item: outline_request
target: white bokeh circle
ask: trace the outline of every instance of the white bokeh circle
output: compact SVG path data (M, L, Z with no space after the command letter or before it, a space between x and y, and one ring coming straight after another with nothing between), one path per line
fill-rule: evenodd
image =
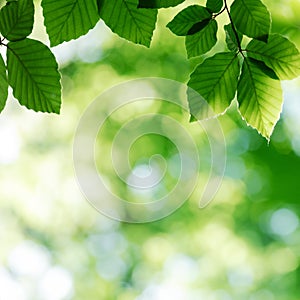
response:
M185 96L187 91L200 102L201 106L211 110L208 105L199 94L182 83L164 78L141 78L116 85L102 93L89 105L80 118L74 139L73 148L73 158L75 171L77 179L83 193L92 206L101 213L116 220L132 223L141 223L154 221L168 216L182 205L192 194L197 184L200 165L199 153L196 144L187 128L170 116L159 113L149 113L141 115L129 122L125 122L114 137L111 152L111 157L106 157L102 159L111 159L116 175L130 187L135 189L146 190L154 189L162 179L164 172L158 178L154 173L154 165L156 160L165 161L160 155L155 155L148 160L149 174L143 176L133 173L130 178L126 177L130 169L129 156L130 147L141 136L149 134L156 134L168 138L177 148L180 159L180 175L174 187L163 196L158 198L154 197L149 201L138 203L130 202L115 194L105 183L96 165L95 154L95 142L101 128L111 114L124 106L140 101L166 101L170 104L174 104L188 112L189 108ZM224 135L218 119L213 119L208 122L204 121L198 122L205 132L210 145L211 159L210 177L199 201L200 208L206 206L213 198L220 186L224 173L226 162L226 151ZM118 162L120 155L116 155L122 150L122 163Z

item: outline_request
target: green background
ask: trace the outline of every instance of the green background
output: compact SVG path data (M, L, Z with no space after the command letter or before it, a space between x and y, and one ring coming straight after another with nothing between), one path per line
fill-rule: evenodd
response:
M285 102L282 115L269 144L241 120L234 106L223 116L219 117L227 144L227 166L222 185L214 200L204 209L198 209L200 187L181 208L165 219L147 224L124 224L110 219L96 212L83 197L77 184L73 168L72 143L77 123L86 106L104 90L129 79L151 76L164 77L186 83L189 73L203 58L187 60L184 48L184 39L173 35L165 26L180 8L161 10L151 49L134 45L113 35L101 22L86 37L52 48L60 64L63 88L63 104L61 116L30 112L13 100L8 102L0 118L0 299L58 299L99 299L142 300L146 299L279 300L298 300L300 296L300 230L299 226L300 204L300 101L300 78L283 83ZM286 34L300 49L300 1L265 1L273 16L272 31ZM159 152L169 162L174 152L174 146L169 140L155 136L150 136L135 144L131 159L133 165L140 161L146 148L148 156ZM208 148L196 124L187 125L188 114L171 105L153 104L151 110L172 116L190 128L194 138L200 146ZM112 142L112 135L126 120L135 117L128 111L109 120L102 137L100 149L108 149ZM102 171L109 177L114 190L126 194L126 186L112 174L106 159L100 156L97 161ZM36 11L37 20L32 37L47 41L40 11ZM199 171L200 179L207 178L209 166L206 162ZM223 50L225 45L220 43L209 54ZM169 189L171 179L164 184Z

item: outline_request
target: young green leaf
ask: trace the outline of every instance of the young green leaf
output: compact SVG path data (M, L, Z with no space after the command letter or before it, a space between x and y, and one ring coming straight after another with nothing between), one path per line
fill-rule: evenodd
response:
M59 113L61 102L61 94L60 75L58 71L58 66L54 56L48 47L38 41L29 39L25 39L17 42L9 42L7 49L7 60L8 80L9 84L13 89L14 96L19 100L20 104L36 111Z
M135 43L144 45L148 47L150 46L151 41L156 22L157 16L157 10L155 9L151 10L147 9L137 9L138 0L117 0L113 1L109 0L97 0L100 8L100 16L113 32L126 39Z
M223 0L207 0L206 5L206 6L211 12L216 13L217 13L222 9L223 5Z
M7 39L11 41L15 41L20 40L25 38L32 32L34 20L34 9L33 0L20 0L12 2L7 2L6 6L3 7L0 12L0 31L3 36Z
M176 6L181 3L185 1L186 0L139 0L138 4L138 8L153 8L151 9L158 8L164 8Z
M250 126L256 129L264 137L269 140L275 126L280 116L283 101L282 98L282 92L280 82L274 72L263 63L250 58L245 58L242 69L242 73L238 85L237 97L239 105L239 110L242 116Z
M250 37L267 42L270 30L271 18L270 14L265 5L259 0L235 0L231 6L230 13L232 17L234 24L240 32Z
M286 38L278 34L273 34L269 36L269 40L267 44L256 40L252 40L248 45L246 49L248 57L263 61L266 65L274 70L277 75L281 80L292 79L298 77L300 74L300 55L299 51L293 43Z
M204 27L208 24L210 19L212 18L212 14L204 7L197 5L192 5L180 11L175 17L174 17L172 21L168 23L167 27L175 34L179 36L184 36L190 34L191 29L195 28L195 25L198 24L199 31L201 30L200 23L203 23ZM198 31L194 32L195 33Z
M234 52L236 52L239 48L239 46L242 40L243 36L241 33L237 32L238 37L238 41L234 31L231 24L228 24L224 26L224 28L226 36L226 42L228 49Z
M0 54L0 112L4 109L8 95L8 85L6 71L6 67L3 60L2 56Z
M217 40L217 30L218 28L216 20L212 19L208 23L203 29L196 33L195 34L186 36L185 46L186 46L187 53L189 58L199 56L204 54L210 50L216 44Z
M215 116L224 112L229 106L236 93L238 79L240 71L239 59L235 53L225 52L227 53L219 53L211 57L206 59L203 63L199 65L191 75L188 85L197 92L206 100L208 105L205 105L203 101L199 101L198 98L188 93L188 99L190 110L192 115L199 119L204 119Z
M53 0L42 0L43 13L44 15L46 29L50 39L51 46L55 46L65 41L69 41L77 38L85 34L96 25L99 19L97 4L96 0L65 0L61 1Z

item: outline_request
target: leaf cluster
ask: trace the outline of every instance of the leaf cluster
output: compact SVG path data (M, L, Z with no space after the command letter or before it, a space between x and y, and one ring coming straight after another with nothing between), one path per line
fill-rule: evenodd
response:
M185 45L188 58L202 56L211 50L218 41L218 16L224 13L228 15L228 23L223 28L228 50L207 58L193 71L188 82L188 86L198 92L205 101L206 105L195 96L188 94L188 100L192 119L204 119L217 116L225 112L236 96L239 106L239 111L243 119L269 140L282 108L282 93L280 80L292 79L300 75L300 54L295 45L284 36L270 33L271 23L271 14L261 0L234 0L230 7L225 0L207 0L206 5L191 5L183 8L166 26L176 35L185 37ZM34 7L33 0L8 1L0 11L0 45L7 48L7 64L0 56L0 111L4 108L7 97L8 84L13 88L13 93L20 103L31 110L58 113L61 105L61 86L57 63L50 49L39 41L28 38L32 30L34 21ZM101 18L113 32L129 41L149 47L156 24L159 9L180 5L186 0L66 0L62 1L50 0L42 0L44 22L52 47L79 37L94 27ZM252 40L243 48L242 42L245 35Z
M229 22L223 28L225 34L228 51L219 53L204 60L191 74L188 85L200 94L202 99L197 98L194 93L188 92L188 98L191 115L193 120L201 120L217 116L224 113L231 104L232 100L237 97L240 114L247 123L269 140L275 126L280 116L283 102L281 85L280 80L292 79L300 75L300 54L295 45L284 36L270 33L271 23L271 16L266 6L259 0L234 0L229 8L226 0L207 0L206 7L198 5L191 5L179 12L167 26L174 34L185 37L186 50L189 58L203 55L212 49L217 42L218 24L215 19L222 13L227 13ZM241 47L244 35L251 39L245 48Z

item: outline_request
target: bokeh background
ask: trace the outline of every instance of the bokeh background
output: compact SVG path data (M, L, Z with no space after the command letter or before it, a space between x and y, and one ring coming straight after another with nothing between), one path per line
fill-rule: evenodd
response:
M22 107L11 96L0 118L0 300L66 300L71 299L166 300L300 300L300 110L300 78L283 83L285 100L283 112L269 144L254 130L246 126L236 111L236 104L220 119L227 144L227 165L222 185L214 200L204 209L198 209L198 191L177 211L165 219L146 224L125 224L105 217L92 208L81 193L76 181L72 158L72 142L79 118L89 103L104 90L124 81L141 77L156 76L187 82L189 73L203 58L187 61L183 38L173 36L165 26L181 7L161 10L151 49L135 45L117 37L101 22L85 36L77 40L52 48L61 67L63 90L63 108L60 116L35 113ZM265 0L273 16L273 30L287 35L300 49L300 2L296 0ZM144 165L148 155L159 152L171 165L176 151L170 140L157 136L148 136L135 143L130 157L133 166ZM142 108L170 115L192 129L194 139L206 148L202 133L195 124L188 125L188 114L171 105L152 104L151 108L146 106ZM132 113L116 115L107 122L99 150L108 148L112 142L112 134L128 118L133 118ZM127 194L126 185L118 180L106 165L107 157L98 156L98 165L108 177L114 189ZM36 23L32 37L48 43L39 6L36 2ZM205 162L199 170L200 179L209 173L209 164ZM208 54L223 50L225 45L220 43ZM168 191L173 176L164 186ZM196 1L187 1L185 5Z

